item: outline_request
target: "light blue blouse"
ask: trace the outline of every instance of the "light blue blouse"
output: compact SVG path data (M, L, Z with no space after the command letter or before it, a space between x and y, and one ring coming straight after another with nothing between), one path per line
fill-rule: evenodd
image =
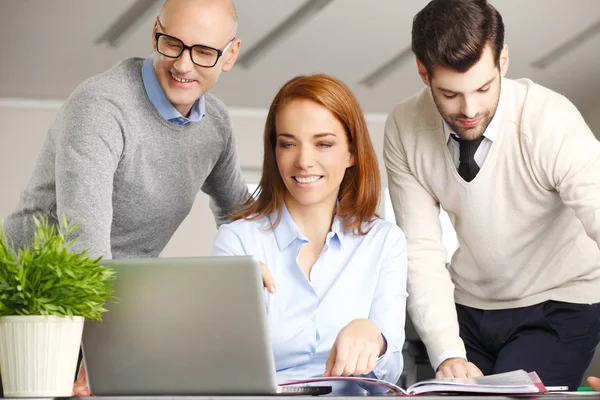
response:
M270 217L255 221L239 220L220 227L212 251L213 255L254 255L268 266L274 278L277 289L276 294L270 295L265 289L270 332L278 380L283 381L322 376L330 350L340 330L355 318L368 318L379 327L387 342L387 351L378 360L376 367L368 376L396 383L403 369L402 349L404 337L407 273L407 246L404 234L395 224L379 219L363 226L371 229L365 236L342 230L341 219L335 218L321 254L312 268L309 281L298 263L298 255L303 245L309 242L301 233L284 205L280 224L272 231ZM334 382L334 393L352 395L364 394L364 390L352 382ZM377 392L371 386L368 391Z

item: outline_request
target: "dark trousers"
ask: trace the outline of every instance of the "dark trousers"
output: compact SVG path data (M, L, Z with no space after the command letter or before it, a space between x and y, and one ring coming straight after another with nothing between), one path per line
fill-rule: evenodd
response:
M548 386L569 386L569 390L575 390L581 383L583 376L593 357L595 349L600 340L600 304L577 304L553 301L548 301L543 303L523 308L497 310L482 310L456 304L461 337L465 344L469 361L473 362L485 375L505 372L518 369L537 372L543 383Z

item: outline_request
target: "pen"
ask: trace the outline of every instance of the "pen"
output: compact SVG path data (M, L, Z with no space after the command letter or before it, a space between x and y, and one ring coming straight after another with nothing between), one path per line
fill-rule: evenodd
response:
M578 387L577 391L595 391L592 387L588 387L587 386L583 387Z

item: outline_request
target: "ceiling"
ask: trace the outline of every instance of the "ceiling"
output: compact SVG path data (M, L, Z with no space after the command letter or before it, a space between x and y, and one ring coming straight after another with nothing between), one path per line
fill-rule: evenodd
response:
M412 18L429 0L334 0L296 30L279 42L249 69L237 64L232 71L223 75L212 91L231 107L267 108L277 90L285 81L299 74L322 72L331 74L343 80L354 90L365 110L369 112L389 112L395 103L419 90L421 86L412 55L396 66L390 75L371 88L360 83L363 79L409 46ZM12 98L62 100L84 79L107 69L121 59L133 56L148 56L151 52L151 29L158 5L152 8L141 23L131 30L119 48L95 43L112 23L134 4L135 0L0 0L0 98ZM496 0L492 2L504 17L511 60L508 78L526 77L567 95L583 112L600 104L600 30L543 69L533 68L532 63L600 21L600 0ZM240 24L239 35L242 40L242 54L303 5L308 0L236 0Z

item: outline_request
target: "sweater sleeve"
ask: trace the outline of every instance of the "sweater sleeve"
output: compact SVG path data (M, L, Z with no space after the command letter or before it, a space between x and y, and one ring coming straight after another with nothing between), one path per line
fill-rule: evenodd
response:
M111 258L111 231L113 212L112 201L114 176L123 150L123 138L120 125L116 118L117 113L111 109L111 105L87 93L81 92L74 94L66 103L53 128L56 141L55 152L56 205L58 219L62 226L62 215L74 223L79 223L80 227L77 232L78 240L73 247L74 251L88 250L88 254L93 257Z
M233 128L231 122L228 117L226 129L226 139L224 147L217 163L207 178L202 187L202 191L210 196L210 207L213 213L217 227L222 225L231 221L229 214L240 204L242 204L250 196L248 188L243 178L237 154L235 137L233 133Z
M421 184L411 171L400 137L401 131L393 112L386 121L384 144L384 159L388 176L389 191L397 223L406 235L408 248L408 310L417 331L427 348L430 360L436 369L441 361L440 357L444 354L466 354L464 345L460 337L454 298L454 286L445 264L447 253L442 242L439 203Z
M546 109L546 118L539 118L544 122L530 128L537 134L525 136L531 149L533 168L542 185L548 190L556 190L565 204L573 210L583 226L588 236L594 240L600 249L600 143L594 135L575 106L565 98L560 96L560 100L550 104Z

